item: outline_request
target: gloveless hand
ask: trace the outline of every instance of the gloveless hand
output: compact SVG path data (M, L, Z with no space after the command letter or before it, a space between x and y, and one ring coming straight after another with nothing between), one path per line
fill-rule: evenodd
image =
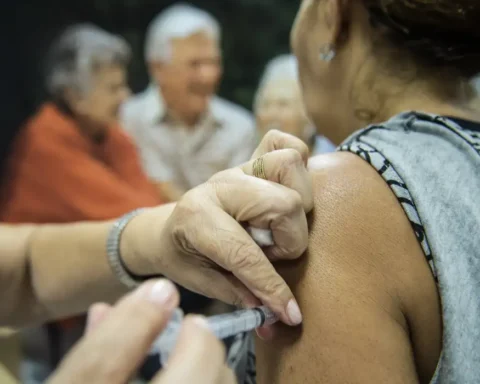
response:
M157 247L150 246L150 264L141 272L146 275L158 272L188 289L209 297L240 306L252 306L263 303L277 313L283 322L297 326L302 320L301 313L291 291L285 282L276 272L270 261L296 259L304 253L308 244L308 231L306 214L313 208L313 201L311 180L306 168L308 149L305 144L293 136L274 131L267 135L254 156L263 156L266 181L253 176L253 160L243 166L218 173L207 182L188 192L176 205L167 222L157 236ZM261 249L245 230L246 226L272 230L274 246ZM142 215L144 224L150 222L154 229L156 209Z
M48 384L87 384L108 383L115 384L126 383L139 368L154 341L166 325L179 303L179 296L173 284L165 280L149 281L138 289L121 300L114 307L100 303L91 307L89 314L86 334L69 354L51 378ZM225 364L225 347L209 330L205 319L201 317L187 317L183 325L175 348L169 359L168 364L150 383L155 384L186 384L194 382L200 384L235 384L236 380L233 373Z

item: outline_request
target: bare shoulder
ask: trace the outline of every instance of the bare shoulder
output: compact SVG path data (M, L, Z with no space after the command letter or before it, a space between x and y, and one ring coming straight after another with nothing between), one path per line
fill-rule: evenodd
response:
M438 298L435 283L408 220L396 198L382 178L363 160L353 154L337 153L313 158L310 163L315 189L315 205L312 219L309 251L304 259L281 266L279 270L293 288L304 315L304 324L301 330L282 329L278 339L272 344L258 344L258 383L314 383L321 378L323 383L362 383L383 382L396 383L415 382L432 374L438 358L440 333Z

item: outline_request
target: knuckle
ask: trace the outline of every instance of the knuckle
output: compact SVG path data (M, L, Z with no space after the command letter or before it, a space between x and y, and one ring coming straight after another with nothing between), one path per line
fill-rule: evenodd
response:
M301 154L297 149L291 148L287 148L281 151L283 162L282 166L299 165L303 165L303 159Z
M286 190L285 202L286 210L290 213L294 212L299 211L299 210L303 212L303 202L302 197L299 192L298 192L294 190L288 190L287 192Z
M281 292L285 289L285 285L286 283L278 276L274 278L273 277L266 280L264 284L264 292L271 296L275 296Z
M309 156L310 152L308 145L304 142L303 141L296 138L297 139L295 147L300 154L307 157Z
M202 211L203 209L202 205L198 203L203 195L203 199L205 199L205 195L209 194L204 184L185 193L182 197L177 203L175 207L174 211L171 217L175 223L178 223L183 225L187 222L185 218Z
M232 248L229 256L230 260L230 264L236 268L234 269L248 269L258 265L261 260L258 256L258 250L252 239L252 244L242 243L237 246Z
M271 129L273 130L269 130L264 137L264 140L267 142L281 142L282 138L286 135L284 132L280 132L282 131L275 129Z
M234 169L228 169L219 172L213 175L207 182L208 183L215 183L224 181L229 179L232 177L232 173L236 173Z

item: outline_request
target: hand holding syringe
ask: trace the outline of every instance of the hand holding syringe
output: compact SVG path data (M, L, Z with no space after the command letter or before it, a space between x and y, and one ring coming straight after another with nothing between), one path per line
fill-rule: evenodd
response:
M278 319L276 315L266 307L259 307L257 308L240 310L230 313L214 316L207 318L210 330L220 339L225 339L240 333L251 331L259 327L275 323ZM170 353L174 348L179 334L183 319L183 312L178 308L167 326L155 342L150 353L159 353L161 362L164 366L169 357Z
M240 333L251 331L259 327L272 324L278 321L278 317L265 306L251 309L241 310L225 314L210 317L207 319L210 329L218 338L222 340ZM174 348L179 334L183 319L183 313L181 309L177 309L174 313L170 321L162 333L155 342L151 350L151 354L160 353L160 362L164 365L168 359L170 353ZM271 246L274 244L272 234L270 230L261 229L250 227L247 230L258 245L263 246Z

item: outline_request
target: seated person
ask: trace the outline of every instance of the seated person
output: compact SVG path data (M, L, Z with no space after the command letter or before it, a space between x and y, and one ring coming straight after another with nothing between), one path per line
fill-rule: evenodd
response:
M130 49L124 40L91 25L75 25L66 30L53 45L47 66L46 83L51 100L42 105L36 114L18 134L13 144L4 179L0 209L1 221L11 223L62 223L92 220L104 220L116 218L137 208L162 204L160 193L144 174L133 142L117 125L119 107L129 93L126 81L126 68L130 54ZM48 332L41 330L33 330L26 333L26 353L35 363L22 365L23 382L42 382L53 370L56 364L72 344L76 342L83 332L83 325L81 319L63 322L60 329L56 323L48 326ZM44 350L49 340L51 349Z
M251 114L243 108L217 96L216 92L222 77L221 26L215 18L205 11L185 3L178 3L168 7L152 20L148 28L145 45L145 57L151 81L146 90L128 100L121 112L122 125L134 139L140 152L144 167L149 177L157 184L168 201L176 201L187 191L206 181L217 172L239 165L249 160L256 146L254 123Z
M340 146L341 153L319 156L312 161L316 198L309 251L304 259L280 267L298 298L304 317L303 328L296 330L278 328L275 340L269 343L257 342L257 384L344 383L477 383L480 377L480 205L477 200L480 189L480 114L469 107L472 91L469 80L480 69L480 3L475 0L399 0L323 1L303 0L292 35L293 46L299 61L300 75L307 112L314 122L321 123L327 137Z
M295 136L304 141L308 145L312 155L334 151L335 147L330 141L323 136L319 135L307 117L303 103L300 86L298 79L298 68L297 61L294 55L280 55L269 62L262 76L254 101L254 108L258 133L261 139L270 129L277 129Z
M130 49L124 40L91 25L79 25L68 28L53 45L48 61L46 77L46 84L51 100L43 104L35 116L23 127L14 144L7 174L8 183L3 188L4 196L0 209L1 221L13 223L54 223L115 218L136 208L157 205L162 202L159 192L149 181L143 171L133 142L118 126L118 112L129 93L126 68L130 54Z

